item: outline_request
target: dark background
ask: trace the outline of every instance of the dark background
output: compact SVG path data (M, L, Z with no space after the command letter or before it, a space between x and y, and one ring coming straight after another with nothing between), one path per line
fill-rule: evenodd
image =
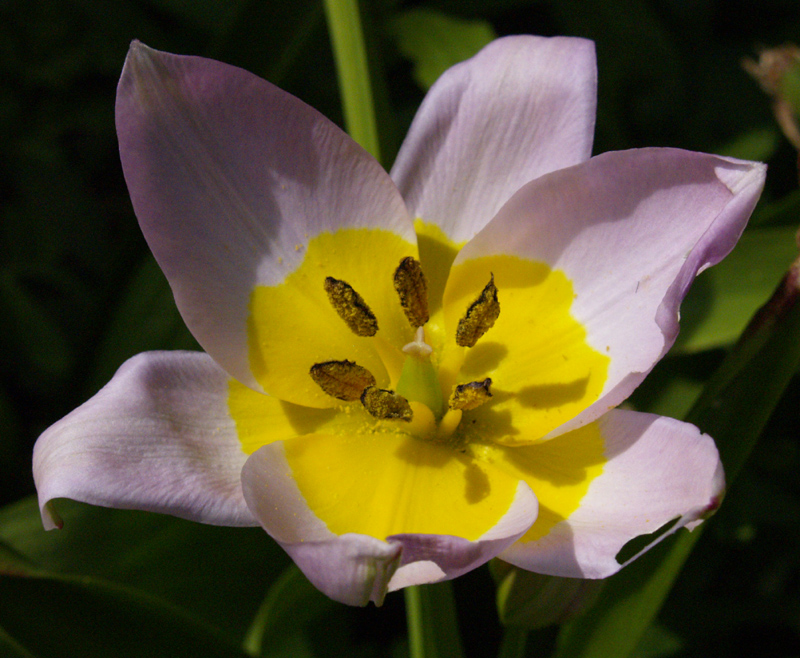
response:
M321 4L312 0L261 1L241 0L4 0L0 6L0 504L12 504L0 518L0 535L50 567L73 573L88 573L136 587L184 608L238 643L267 586L288 563L261 531L205 529L144 514L95 511L79 504L68 508L74 519L71 535L39 537L30 502L17 503L35 492L29 466L33 443L40 432L96 392L127 357L147 349L197 348L174 309L171 295L139 232L122 176L113 123L115 87L130 40L135 38L161 50L212 57L249 69L306 101L342 125L334 65ZM595 153L644 146L670 146L767 160L770 166L766 190L752 230L800 225L795 151L776 128L769 100L739 64L762 48L800 41L800 6L796 0L652 0L644 3L631 0L438 0L423 4L375 0L363 4L387 167L424 93L413 77L413 64L399 48L395 21L412 7L423 6L458 18L484 20L499 34L581 35L597 41L599 98ZM800 656L800 472L798 382L795 376L746 469L696 549L640 656ZM403 655L403 598L394 594L383 609L352 610L320 603L310 614L304 642L318 655L336 655L336 646L352 655ZM633 398L638 407L682 414L728 347L723 339L711 349L678 351ZM455 583L467 655L491 655L500 632L493 608L493 584L485 569ZM177 547L193 546L194 573L181 562ZM251 583L230 584L246 566L254 575ZM225 565L231 550L238 555L233 575ZM681 394L663 395L678 380ZM199 601L219 596L218 605ZM135 545L136 559L125 553Z

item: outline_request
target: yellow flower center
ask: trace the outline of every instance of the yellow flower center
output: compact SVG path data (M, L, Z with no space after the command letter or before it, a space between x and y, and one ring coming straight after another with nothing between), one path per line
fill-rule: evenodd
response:
M402 430L419 439L458 444L458 436L455 432L461 420L463 411L477 408L491 399L491 378L454 385L445 406L437 372L430 360L434 349L425 341L424 325L430 320L427 281L419 261L407 255L400 262L393 274L393 284L405 316L415 332L413 340L402 347L402 352L407 355L395 391L377 387L375 377L365 368L350 360L317 362L310 368L309 376L325 393L339 400L350 401L359 400L369 414L381 420L405 421L410 424ZM378 319L364 299L353 286L343 280L327 275L323 286L332 307L351 332L359 337L374 336L378 330ZM492 274L488 283L467 308L456 329L455 342L462 347L473 347L494 325L501 313L497 288Z
M569 278L543 263L506 255L478 258L451 266L458 247L418 221L420 261L414 255L414 247L390 232L373 229L345 229L311 238L300 266L276 286L256 286L251 298L248 330L252 371L265 390L281 400L313 408L336 408L347 413L348 421L333 423L341 432L384 430L461 448L473 443L531 444L571 418L598 398L606 379L609 357L587 342L585 329L570 313L574 295Z
M247 326L251 371L269 396L259 394L232 380L227 403L246 455L274 441L282 441L286 461L308 506L334 533L357 532L380 538L406 532L450 534L475 540L507 511L524 479L540 499L540 517L525 539L536 539L574 511L604 462L603 443L595 424L548 442L540 439L594 402L603 390L610 361L604 346L592 345L581 321L571 313L575 296L569 277L545 264L508 255L476 258L452 265L461 246L450 242L437 227L417 221L418 248L390 232L376 229L347 229L311 237L281 283L253 289Z

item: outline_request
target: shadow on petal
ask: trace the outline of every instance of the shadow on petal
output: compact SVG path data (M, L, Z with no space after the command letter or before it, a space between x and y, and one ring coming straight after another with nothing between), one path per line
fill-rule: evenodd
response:
M409 437L394 451L394 456L402 460L411 466L419 467L423 466L440 468L446 465L454 456L453 451L442 446L438 446L431 444L426 444L424 450L420 449L419 440Z
M491 494L491 486L489 478L485 471L480 468L474 461L465 469L465 498L469 504L474 504L479 502Z
M462 421L460 430L465 441L470 442L483 442L502 443L505 437L520 436L520 430L513 425L513 415L510 409L498 410L492 408L496 401L497 396L493 392L493 400L472 412L467 412Z
M557 487L564 487L580 483L586 480L589 469L604 464L606 460L603 451L603 445L579 434L579 431L527 446L507 449L504 457L527 479L546 481Z
M285 416L298 435L310 434L318 431L319 429L332 420L340 413L338 409L334 408L321 409L311 408L294 404L289 402L281 401L280 405Z
M521 389L516 395L517 399L523 406L533 408L555 408L571 402L577 402L585 396L589 380L589 376L567 383L536 385L527 386Z
M485 374L491 372L497 368L502 360L508 355L508 348L504 345L498 342L479 342L475 347L470 349L467 353L461 370L462 374L468 378L485 376Z
M548 511L540 508L540 514L538 520L521 539L498 556L503 560L524 569L531 570L544 575L562 576L566 573L575 574L570 577L582 577L582 568L576 553L576 540L573 530L567 523L555 521L542 516L543 511L547 515ZM544 535L537 531L537 525L546 527L548 529Z

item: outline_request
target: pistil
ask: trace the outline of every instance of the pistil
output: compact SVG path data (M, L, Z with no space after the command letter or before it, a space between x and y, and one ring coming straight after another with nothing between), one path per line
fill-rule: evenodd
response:
M397 384L397 392L409 400L420 402L430 409L436 418L441 418L444 411L442 393L437 373L429 358L432 348L424 342L424 333L421 326L417 331L415 341L406 345L402 350L408 354L405 360L401 374Z
M421 326L416 329L414 341L403 346L402 351L407 354L415 356L422 360L432 354L433 348L425 342L424 328Z

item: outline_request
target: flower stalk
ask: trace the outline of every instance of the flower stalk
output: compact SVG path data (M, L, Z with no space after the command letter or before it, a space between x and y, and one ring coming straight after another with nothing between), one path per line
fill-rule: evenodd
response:
M337 72L346 129L350 136L380 162L380 151L378 133L365 42L361 22L358 0L325 0L324 5Z

